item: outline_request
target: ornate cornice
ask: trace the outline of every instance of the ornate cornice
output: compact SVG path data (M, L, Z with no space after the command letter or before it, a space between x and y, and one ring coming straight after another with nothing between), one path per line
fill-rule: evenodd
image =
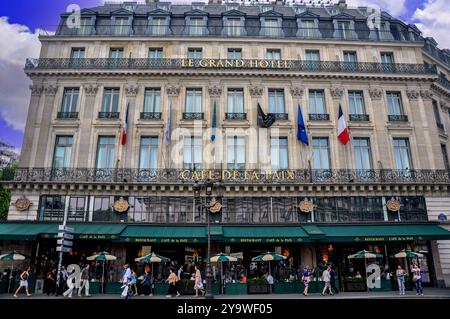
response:
M42 93L44 89L42 85L32 84L34 85L30 85L29 87L31 91L31 95L36 96L40 96Z
M125 86L125 93L127 97L136 97L136 96L138 92L139 88L137 85L131 84L129 84Z
M54 96L56 93L58 89L58 86L53 84L49 84L44 86L44 91L45 95Z
M179 95L180 91L180 87L177 85L170 85L166 87L166 92L168 96L173 97L177 97Z
M432 98L433 96L432 92L430 90L426 89L422 89L421 91L420 89L420 96L421 96L423 100L427 100Z
M416 89L408 89L406 92L406 94L409 100L416 100L418 99L420 95L420 91Z
M343 89L340 87L331 87L330 91L333 98L334 99L338 99L342 98L343 93Z
M96 84L87 84L85 85L84 86L85 92L87 96L95 96L97 93L98 89L98 85Z
M213 86L208 87L208 92L211 98L212 97L220 97L222 93L222 89L221 87L217 85L213 85Z
M303 96L304 92L304 87L298 86L294 86L296 87L291 87L290 91L293 97L300 98Z
M261 97L263 93L263 88L258 86L254 86L249 88L250 94L253 97Z
M372 100L378 100L382 98L383 91L380 88L376 87L372 87L368 89L369 93L369 94Z

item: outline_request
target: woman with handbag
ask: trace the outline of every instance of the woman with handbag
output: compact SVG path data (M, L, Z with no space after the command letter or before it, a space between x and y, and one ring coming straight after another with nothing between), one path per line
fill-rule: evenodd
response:
M416 264L415 263L412 270L413 276L413 282L415 283L416 289L416 294L419 295L419 293L422 297L423 295L422 280L421 271L420 267Z
M303 271L302 277L302 281L304 285L304 289L303 293L305 297L306 296L308 295L309 283L310 283L312 274L310 270L309 271L309 267L305 267Z

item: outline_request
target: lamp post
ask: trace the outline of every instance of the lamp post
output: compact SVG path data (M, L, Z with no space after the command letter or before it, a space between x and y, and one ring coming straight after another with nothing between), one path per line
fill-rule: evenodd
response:
M206 280L205 299L213 299L212 288L212 281L213 277L210 260L211 256L211 243L210 220L210 213L211 205L209 202L205 203L202 202L200 203L202 210L206 208L207 226L207 257L206 276ZM205 183L200 183L196 180L193 186L194 194L195 198L201 198L201 192L203 188L205 190L206 198L207 200L212 194L213 188L215 187L220 190L221 185L221 181L211 181L209 178Z

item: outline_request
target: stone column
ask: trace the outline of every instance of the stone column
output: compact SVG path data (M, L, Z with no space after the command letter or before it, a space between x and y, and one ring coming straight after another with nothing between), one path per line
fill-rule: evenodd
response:
M93 155L94 150L90 148L96 144L94 140L94 133L93 122L96 117L96 112L98 109L96 106L96 98L98 90L98 85L95 83L88 83L83 85L85 96L83 108L79 113L80 115L79 144L78 158L75 162L78 168L85 168L89 167L89 154ZM94 163L91 165L95 165Z
M250 123L250 127L255 129L250 131L251 133L248 140L248 144L250 159L249 157L248 161L251 165L247 168L251 169L255 169L262 168L259 160L262 156L264 159L268 155L266 147L267 147L267 138L265 135L264 137L260 136L260 129L257 123L257 105L259 101L263 94L264 90L262 86L258 85L252 85L249 89L251 100L248 109L248 119ZM265 145L261 145L264 141Z
M30 167L31 165L32 152L32 146L34 141L35 131L39 128L37 120L38 110L40 105L41 97L43 91L43 87L41 83L35 83L32 85L30 85L31 95L25 129L21 155L20 156L19 167Z
M435 115L432 103L433 95L429 87L425 88L423 86L420 90L420 95L423 107L421 114L424 125L424 129L423 133L416 129L416 136L423 134L426 146L426 152L421 151L420 154L423 154L423 158L421 161L421 168L426 169L445 169L440 142L439 131L437 127Z
M50 130L51 123L56 94L58 89L57 83L49 83L44 86L44 100L43 111L41 121L37 123L40 127L39 136L35 143L37 142L36 154L34 162L34 167L44 167L45 165L47 153L49 147L54 147L54 145L49 145L49 141L51 141Z
M180 86L177 84L170 84L166 86L166 93L168 97L168 100L166 112L164 114L164 125L163 132L165 131L165 127L167 123L167 118L169 115L169 109L171 113L170 130L170 135L172 138L172 131L177 127L176 125L179 112L182 112L178 105L178 99L180 91ZM173 168L173 160L171 152L173 143L171 140L169 145L164 145L163 143L162 154L163 159L162 164L162 168L167 168L165 169ZM164 135L163 133L162 141L164 141Z
M212 123L214 107L214 103L216 103L216 126L215 135L216 137L213 143L211 152L207 155L212 157L212 161L210 165L207 165L212 169L220 169L220 164L223 159L223 142L221 128L221 122L222 110L220 106L220 98L222 94L222 87L218 83L208 86L208 91L210 98L210 110L209 114L211 119L211 135L213 134L212 127ZM212 143L210 135L208 137L209 141Z
M124 121L128 111L128 118L127 131L126 144L122 146L122 151L121 162L122 168L136 168L138 161L133 161L135 152L133 152L134 145L135 146L139 147L139 141L135 141L136 131L136 123L137 119L134 118L136 103L136 97L139 89L138 85L134 82L129 82L125 85L126 103L124 107L123 118L122 122Z

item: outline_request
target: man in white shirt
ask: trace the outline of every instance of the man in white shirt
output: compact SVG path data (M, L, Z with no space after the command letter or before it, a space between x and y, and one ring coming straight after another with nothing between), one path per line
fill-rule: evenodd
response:
M328 265L326 269L327 270L324 270L322 275L322 279L324 282L325 283L324 288L321 294L324 296L327 289L329 290L331 296L332 295L333 295L330 282L331 280L330 269L331 271L331 266Z

